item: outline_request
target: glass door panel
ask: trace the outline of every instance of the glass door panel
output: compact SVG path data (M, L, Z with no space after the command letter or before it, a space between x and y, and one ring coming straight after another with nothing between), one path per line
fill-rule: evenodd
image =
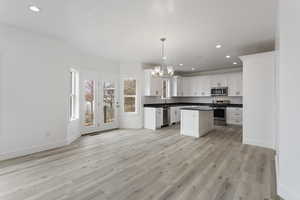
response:
M103 112L104 122L105 124L114 122L115 118L115 83L112 81L104 81L103 88Z
M93 80L85 80L84 83L84 104L85 108L84 115L84 126L94 126L95 124L95 86L95 81Z

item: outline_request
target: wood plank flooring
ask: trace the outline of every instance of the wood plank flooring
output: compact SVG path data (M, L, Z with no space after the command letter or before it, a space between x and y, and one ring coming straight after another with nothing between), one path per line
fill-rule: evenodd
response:
M74 143L66 147L34 154L16 159L0 162L0 200L7 200L126 200L231 200L267 200L276 199L275 183L274 154L272 150L241 144L242 129L238 127L219 127L207 135L199 139L179 135L179 128L171 127L157 131L143 130L117 130L98 135L82 137Z

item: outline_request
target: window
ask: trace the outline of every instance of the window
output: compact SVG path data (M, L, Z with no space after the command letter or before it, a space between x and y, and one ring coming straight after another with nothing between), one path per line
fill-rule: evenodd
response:
M114 109L115 101L115 86L114 82L110 81L104 81L103 88L103 102L104 104L103 109L104 119L104 123L111 123L114 121L115 117L115 107Z
M85 106L84 121L84 125L87 126L92 126L94 125L94 121L95 103L95 81L93 80L85 80L84 83L84 94Z
M78 93L79 89L78 86L79 80L78 72L75 70L71 69L70 72L70 88L69 105L69 118L71 121L74 120L78 119L78 115L79 101L78 103L79 98Z
M162 80L162 99L165 99L170 98L170 80L164 80L166 79Z
M136 80L130 79L128 80L124 80L124 112L131 113L135 113L136 111L137 96L136 93Z

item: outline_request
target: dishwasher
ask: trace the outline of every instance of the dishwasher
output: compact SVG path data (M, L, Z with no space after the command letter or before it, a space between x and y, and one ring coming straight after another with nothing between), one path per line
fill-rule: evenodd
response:
M162 127L164 127L169 126L170 122L170 108L168 107L163 107L163 120Z

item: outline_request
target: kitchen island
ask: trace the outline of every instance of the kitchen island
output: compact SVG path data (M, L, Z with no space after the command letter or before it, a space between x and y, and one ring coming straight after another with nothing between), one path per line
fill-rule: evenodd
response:
M213 109L209 107L205 106L201 106L203 107L190 107L182 108L181 111L181 117L180 134L182 135L196 137L198 138L206 134L213 129L214 125Z

